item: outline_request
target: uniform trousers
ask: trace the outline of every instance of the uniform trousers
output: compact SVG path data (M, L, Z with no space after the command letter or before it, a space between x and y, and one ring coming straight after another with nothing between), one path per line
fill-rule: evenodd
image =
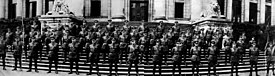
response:
M71 73L74 67L73 66L75 62L75 66L77 66L75 68L77 73L78 71L79 66L78 63L78 58L69 58L70 64L70 71Z
M15 62L14 65L14 70L18 69L17 68L17 64L19 60L19 65L21 69L22 67L21 55L14 55Z
M57 70L58 72L58 60L57 56L55 57L49 57L49 72L51 72L52 64L54 62L56 72Z

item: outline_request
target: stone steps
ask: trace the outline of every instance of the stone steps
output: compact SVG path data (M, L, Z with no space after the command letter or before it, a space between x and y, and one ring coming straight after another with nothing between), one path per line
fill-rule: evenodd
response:
M224 53L226 52L222 51L221 52L221 58L218 59L219 64L217 67L217 73L220 74L227 74L231 72L231 67L229 62L226 66L224 58L225 57ZM139 64L138 70L140 75L153 75L153 64L150 56L149 65L145 64ZM162 63L162 75L171 75L173 70L172 57L172 55L168 55L168 58L167 65L164 64L164 60ZM82 73L88 73L90 68L89 65L90 63L85 64L86 59L85 56L82 56L86 53L82 53L80 57L79 68L79 72ZM62 50L60 50L59 55L58 71L63 72L69 72L69 62L63 63L64 58L63 58L62 54ZM192 74L192 64L190 60L190 57L189 57L187 58L186 59L186 65L185 65L182 60L181 69L182 69L181 74L185 74L188 75ZM49 64L45 52L43 52L43 56L41 60L38 60L38 67L39 71L48 71L48 66ZM101 75L102 74L108 74L110 69L109 68L108 60L105 60L108 62L104 63L103 62L102 56L100 56L99 67ZM262 50L260 53L258 64L258 70L266 70L266 63L264 53ZM124 59L122 64L118 64L118 74L121 75L127 75L128 71L128 65ZM249 57L244 57L244 60L245 64L240 64L239 67L239 71L242 72L247 72L250 70ZM208 67L207 60L204 58L203 57L201 62L200 69L200 73L201 75L205 75L208 74ZM14 59L10 51L9 53L8 51L6 59L6 64L7 66L12 68L14 65ZM26 57L25 56L23 52L22 59L22 68L24 69L28 69L29 60L24 58ZM132 69L131 74L136 74L135 69L134 67L130 68ZM158 75L158 69L156 69L156 75ZM128 58L126 56L126 54L124 58ZM0 63L1 67L3 65ZM93 72L96 72L94 69ZM177 74L178 74L178 72L174 73ZM0 60L0 62L2 62L2 60ZM54 70L54 68L51 69ZM114 73L114 72L115 71L111 72ZM176 70L177 72L177 67Z

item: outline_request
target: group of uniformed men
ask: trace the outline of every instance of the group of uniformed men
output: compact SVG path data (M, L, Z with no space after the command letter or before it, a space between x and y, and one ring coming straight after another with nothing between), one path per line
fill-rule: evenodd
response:
M80 55L85 54L87 61L84 63L90 63L90 72L86 75L91 75L93 69L97 70L97 75L99 75L99 68L98 63L101 57L104 59L104 64L108 57L110 68L110 76L114 70L117 76L118 63L123 63L123 60L129 64L128 72L129 76L133 64L138 75L139 70L138 67L140 63L149 64L150 59L151 57L154 65L153 70L153 74L154 76L158 65L159 76L162 73L162 62L167 65L169 55L172 55L173 67L173 75L176 73L175 69L178 68L179 75L181 74L182 62L186 65L187 58L191 58L192 64L192 73L197 72L199 75L199 68L201 59L205 57L208 61L208 73L213 70L216 76L216 67L218 64L218 60L220 57L220 51L223 50L226 52L225 61L226 66L230 59L232 67L231 71L233 76L233 70L236 69L236 75L238 72L239 61L242 61L245 54L246 49L249 49L250 62L251 66L251 73L254 66L257 74L257 61L259 53L255 38L253 38L247 43L245 42L246 38L245 33L241 35L237 41L233 41L232 30L223 30L222 28L214 29L213 28L207 29L202 29L196 28L193 30L183 30L176 21L173 26L165 26L162 21L155 27L145 26L145 22L142 22L140 26L131 26L127 20L125 21L123 26L113 25L112 20L108 20L108 24L106 26L100 25L96 19L93 26L88 26L87 22L83 21L83 24L79 26L77 24L67 25L63 25L60 23L58 27L51 32L48 29L44 24L41 32L35 21L29 33L24 32L18 27L15 33L10 30L0 37L0 55L3 60L3 68L5 71L5 64L6 50L12 50L15 60L15 66L13 70L17 70L17 64L18 60L21 69L21 60L23 51L25 51L25 57L29 58L29 70L26 72L31 72L32 68L32 63L34 60L35 72L37 72L37 60L42 58L42 52L47 52L47 56L49 61L49 72L50 74L53 61L55 65L55 73L58 73L58 61L60 61L58 54L59 50L63 50L64 62L65 64L68 60L70 64L70 70L69 74L73 73L73 66L75 62L76 75L78 73L78 64ZM275 62L274 46L271 42L266 49L268 58L268 67ZM47 51L42 51L44 47ZM244 46L248 44L248 47ZM274 74L274 67L273 72Z

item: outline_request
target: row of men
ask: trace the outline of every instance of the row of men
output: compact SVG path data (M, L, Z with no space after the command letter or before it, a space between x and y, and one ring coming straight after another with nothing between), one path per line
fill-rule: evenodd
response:
M201 55L206 57L209 61L210 67L214 66L214 74L216 74L215 68L217 64L217 58L219 54L219 50L224 50L228 52L226 58L230 56L232 66L238 66L239 59L243 59L243 54L246 48L244 48L244 41L246 38L244 33L237 42L233 42L230 38L225 38L232 35L224 33L218 30L219 31L208 30L205 34L200 30L189 31L185 33L181 32L181 30L177 23L169 29L168 29L162 25L162 21L156 28L151 28L145 27L143 22L140 27L132 27L128 25L128 21L125 21L125 25L121 27L115 26L113 25L110 19L106 28L98 26L98 21L95 21L95 25L90 28L89 29L85 22L80 27L76 25L60 27L56 30L54 30L54 33L46 32L46 33L33 30L28 34L23 35L18 28L14 35L20 34L16 37L23 37L21 38L15 38L15 42L9 37L13 34L10 30L6 35L5 40L6 45L13 45L15 48L14 56L15 58L15 64L17 64L17 61L21 61L22 50L25 50L25 54L30 60L30 72L33 59L35 63L35 69L37 73L37 59L42 58L42 51L43 45L47 50L50 64L49 69L49 74L51 71L51 66L54 60L57 74L58 55L59 47L58 48L59 43L62 44L62 49L64 52L63 54L65 62L67 61L67 56L69 57L71 73L72 73L73 65L75 62L76 66L76 72L78 75L78 63L81 51L86 53L87 62L91 62L91 69L89 75L92 73L93 66L94 64L99 75L98 63L100 55L103 55L104 62L108 57L110 64L110 74L112 74L112 67L114 67L117 75L117 63L126 60L129 64L129 75L131 70L132 64L135 64L136 71L138 72L138 63L143 62L148 63L151 57L154 64L154 76L156 67L158 64L160 75L161 73L161 62L163 61L167 63L168 55L172 54L173 59L174 71L177 65L179 71L177 72L181 73L181 64L182 60L185 63L187 57L190 56L193 64L193 75L196 69L198 75L199 73L199 67ZM258 54L257 55L258 50L253 49L250 55L257 58ZM255 44L255 40L252 39L250 45ZM128 54L128 59L123 59L123 56ZM76 29L81 29L81 31L73 31ZM27 51L30 51L30 54L27 54ZM252 46L250 47L256 48L258 47ZM251 62L252 67L256 63L252 65L253 62ZM20 52L16 52L17 49ZM252 53L255 51L257 53ZM5 57L3 54L3 58ZM16 70L16 66L14 70ZM233 73L233 67L232 70ZM210 69L209 72L210 75Z

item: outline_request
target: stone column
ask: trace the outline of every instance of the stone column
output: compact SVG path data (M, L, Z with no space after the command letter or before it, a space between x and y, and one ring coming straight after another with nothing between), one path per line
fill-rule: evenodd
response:
M191 0L185 0L184 5L184 18L190 18L191 16Z
M36 15L38 16L43 14L43 4L44 6L43 1L45 0L37 0L37 2Z
M195 21L201 18L200 16L202 11L202 1L204 0L191 0L191 21Z
M148 18L149 20L147 21L152 21L153 19L153 0L149 0L149 3L148 8L149 6L148 11Z
M4 0L5 2L5 18L8 18L9 16L9 0Z
M258 4L260 4L259 9L260 11L258 15L259 15L258 18L258 24L264 24L265 22L265 17L266 5L266 1L264 0L258 0Z
M52 11L53 6L54 2L55 1L48 1L48 10L51 11Z
M232 8L233 2L232 0L224 0L227 1L227 2L226 6L227 4L226 9L226 18L230 20L232 20L232 10L233 6Z
M16 9L16 17L22 16L23 14L23 0L17 0Z
M5 0L0 0L0 18L5 18Z
M271 9L271 26L275 26L275 0L272 0Z
M124 5L124 3L125 5L124 0L111 0L111 15L112 17L123 16L125 17L125 13L124 15L125 12Z
M249 12L250 4L250 0L243 0L242 3L242 18L241 22L249 22Z
M164 17L162 16L166 17L166 8L165 10L166 6L166 4L165 6L166 2L165 4L166 0L154 0L154 7L153 5L154 9L153 7L154 13L154 18L159 17Z
M167 7L168 5L167 14L168 18L174 18L175 10L175 0L167 0L168 4ZM183 8L183 10L184 10L184 9ZM183 12L183 14L184 14L184 13Z
M85 4L84 2L84 8L85 6L84 11L85 9L84 14L86 16L90 16L91 12L91 0L84 0Z
M108 2L110 0L101 0L101 16L109 17L108 16L108 8L109 10L108 5L109 5ZM83 0L85 1L87 0Z
M128 20L130 19L130 7L131 9L130 4L130 0L124 0L124 11L123 11L125 15L127 21Z

